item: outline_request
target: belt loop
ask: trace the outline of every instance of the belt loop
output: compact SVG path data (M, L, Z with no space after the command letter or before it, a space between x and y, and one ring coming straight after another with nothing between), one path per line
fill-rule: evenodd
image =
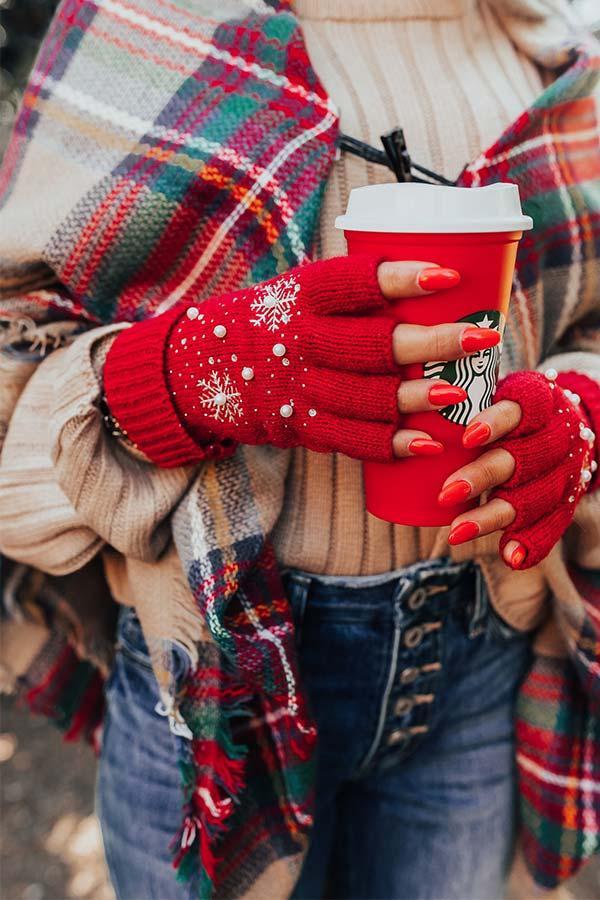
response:
M298 646L300 645L302 629L306 607L312 582L312 578L304 573L298 572L290 572L291 576L289 582L289 595L288 599L291 606L294 622L295 641Z
M488 596L486 583L482 572L479 566L475 564L474 569L474 597L472 611L469 624L469 638L476 638L484 632L488 608Z
M395 627L400 627L403 621L404 617L403 603L408 594L416 588L417 584L417 579L400 576L394 589L393 598L393 609L394 623Z

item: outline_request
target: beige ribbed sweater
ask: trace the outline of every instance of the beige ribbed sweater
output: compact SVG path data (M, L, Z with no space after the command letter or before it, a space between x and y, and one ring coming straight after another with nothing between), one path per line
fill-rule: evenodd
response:
M454 177L501 133L543 89L541 74L529 57L512 42L505 14L509 4L469 0L297 0L295 8L301 19L311 61L329 94L340 109L342 131L378 147L380 135L398 124L404 128L411 156L417 161L449 177ZM366 513L360 463L338 454L324 455L301 449L295 451L287 484L284 511L275 532L276 552L281 563L317 573L360 575L389 571L449 550L439 529L393 526ZM324 258L346 253L343 233L334 228L334 218L345 209L351 188L393 180L387 169L344 154L335 164L325 192L317 251Z

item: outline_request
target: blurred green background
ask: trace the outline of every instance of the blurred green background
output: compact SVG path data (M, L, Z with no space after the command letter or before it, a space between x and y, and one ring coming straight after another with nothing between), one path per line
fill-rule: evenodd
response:
M0 155L2 154L7 142L18 105L21 91L26 81L37 51L41 39L58 4L58 0L0 0Z

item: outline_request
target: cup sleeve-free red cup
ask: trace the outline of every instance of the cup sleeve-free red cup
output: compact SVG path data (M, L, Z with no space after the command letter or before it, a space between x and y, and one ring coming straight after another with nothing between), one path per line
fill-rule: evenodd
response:
M337 218L336 226L344 229L349 254L370 252L388 260L419 260L458 270L461 277L460 285L447 291L397 301L392 305L399 322L428 325L462 321L466 325L497 329L502 334L508 311L517 247L523 231L532 227L532 220L522 214L516 185L498 184L483 188L457 188L410 183L371 186L353 191L346 215ZM478 505L478 499L452 508L442 508L436 500L447 477L483 452L462 447L462 433L470 420L491 404L497 380L501 345L455 361L433 360L402 367L401 379L442 379L467 391L465 402L436 411L403 415L401 427L425 432L444 445L444 452L438 456L405 458L389 463L364 463L363 468L366 504L368 512L387 521L405 525L436 526L449 524L459 513Z

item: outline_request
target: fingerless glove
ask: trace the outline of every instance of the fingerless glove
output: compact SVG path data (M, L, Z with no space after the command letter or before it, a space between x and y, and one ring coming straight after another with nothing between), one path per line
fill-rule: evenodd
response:
M490 498L501 497L515 508L515 519L505 531L500 542L501 552L510 540L517 540L527 553L519 568L527 568L538 563L548 554L567 528L584 493L596 488L598 479L597 445L595 439L596 423L600 422L600 388L592 379L575 372L558 373L549 369L545 376L536 372L522 372L511 374L500 382L495 397L495 402L505 399L518 403L522 411L521 423L506 437L497 441L494 446L506 449L515 459L515 469L511 478L491 493Z
M399 368L393 358L392 333L396 324L377 285L377 258L356 256L308 264L257 286L203 301L200 305L183 303L158 318L134 325L120 334L108 354L104 372L105 395L110 411L128 437L159 466L174 466L233 451L235 443L268 444L283 448L301 445L316 451L338 451L359 459L384 461L393 459L392 439L399 422L397 391L400 383Z

